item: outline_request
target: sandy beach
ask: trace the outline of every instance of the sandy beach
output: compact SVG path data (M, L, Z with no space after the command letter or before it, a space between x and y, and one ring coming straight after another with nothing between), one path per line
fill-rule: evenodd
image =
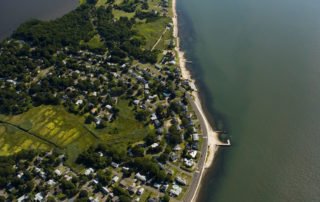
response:
M193 93L194 99L197 106L202 116L203 116L208 133L208 146L209 156L208 156L206 161L205 168L209 168L211 166L214 159L215 154L217 150L217 146L220 142L218 138L218 134L213 130L207 119L203 110L199 96L197 87L195 84L194 78L193 80L190 73L186 68L186 59L184 58L184 54L185 53L180 50L180 39L178 36L178 22L176 8L176 0L172 0L173 18L173 22L174 28L173 32L174 36L177 40L176 46L175 49L178 54L179 60L179 64L181 69L182 77L189 80L193 83L195 87L195 91Z
M181 69L182 77L185 79L187 79L194 84L195 88L194 92L191 94L193 95L195 104L204 120L204 124L206 128L206 131L208 131L208 151L207 149L208 155L206 161L203 167L201 168L200 173L200 177L194 194L191 201L195 201L201 185L202 178L205 174L206 169L208 169L212 164L214 160L215 155L218 150L218 145L222 143L218 140L218 134L213 130L203 110L200 99L197 87L195 84L194 78L193 80L190 73L187 69L186 66L186 60L184 56L184 51L183 53L180 49L180 39L178 36L178 22L176 8L176 0L172 0L173 20L174 29L173 32L174 37L177 39L175 50L177 52L179 59L179 64Z

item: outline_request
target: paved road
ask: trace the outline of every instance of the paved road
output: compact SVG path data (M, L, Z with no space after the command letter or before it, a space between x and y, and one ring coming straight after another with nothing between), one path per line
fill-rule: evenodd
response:
M198 165L197 171L194 173L194 177L193 178L192 183L189 187L189 189L184 199L185 202L191 202L194 197L197 193L197 186L200 186L199 181L202 176L204 171L204 167L206 159L208 147L208 133L207 129L205 125L204 117L201 115L200 111L194 101L190 94L186 92L186 97L190 103L200 123L201 128L203 133L203 143L199 160Z

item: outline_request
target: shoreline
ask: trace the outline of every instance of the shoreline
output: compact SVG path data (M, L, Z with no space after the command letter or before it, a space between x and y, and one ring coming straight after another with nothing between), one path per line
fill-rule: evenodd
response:
M201 187L203 179L202 179L207 169L211 167L214 161L215 156L218 150L218 145L222 143L220 141L218 138L218 134L214 131L207 118L203 110L197 86L195 85L195 81L192 77L190 71L186 67L186 60L184 56L184 52L180 50L180 39L178 35L178 23L176 7L176 0L172 0L172 4L173 18L172 16L173 24L173 35L177 41L175 49L178 55L181 72L183 78L189 80L195 86L194 91L192 95L194 99L195 106L196 106L204 122L204 125L207 132L208 146L206 153L206 157L205 162L203 166L200 170L200 177L197 183L197 186L195 191L193 194L191 202L197 199L200 187ZM204 131L204 128L201 129Z

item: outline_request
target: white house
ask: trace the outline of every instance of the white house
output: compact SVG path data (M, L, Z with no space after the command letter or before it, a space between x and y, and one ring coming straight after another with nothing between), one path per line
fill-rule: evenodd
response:
M142 195L144 191L144 188L142 187L138 190L137 195Z
M93 168L89 168L85 171L84 175L89 175L94 172L94 169Z
M102 187L102 192L105 194L109 194L110 192L106 187Z
M119 178L116 174L112 179L112 183L116 183L119 179Z
M138 172L135 176L136 178L144 182L146 182L146 176L142 175L139 173Z
M61 175L61 171L57 169L54 171L56 175L60 176Z
M34 198L35 201L43 201L44 197L42 193L41 194L40 192L36 194Z

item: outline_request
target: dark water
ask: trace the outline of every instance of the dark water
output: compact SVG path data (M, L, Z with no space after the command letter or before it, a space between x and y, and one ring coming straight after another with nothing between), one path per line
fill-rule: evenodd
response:
M31 18L35 18L45 20L54 19L63 15L72 10L76 8L78 4L78 0L0 0L0 41L7 37L23 22Z
M187 57L194 62L190 68L198 83L203 99L210 115L215 121L219 128L229 129L233 145L230 149L225 148L220 152L215 167L211 169L205 181L199 201L220 202L283 202L320 201L320 15L320 0L178 0L177 4L183 49L187 51Z

